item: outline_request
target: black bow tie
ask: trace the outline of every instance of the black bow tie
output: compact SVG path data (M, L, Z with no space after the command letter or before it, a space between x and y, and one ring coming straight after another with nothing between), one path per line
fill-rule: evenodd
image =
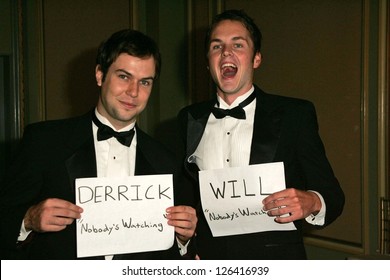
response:
M239 119L246 119L246 115L244 110L243 108L247 105L251 103L255 98L256 96L254 91L250 96L243 101L237 106L231 109L223 109L216 107L212 107L212 112L217 119L220 119L229 116ZM219 106L218 102L217 103Z
M232 109L222 109L217 107L213 107L212 110L212 112L217 119L221 119L227 116L229 116L233 117L237 119L246 119L246 115L244 110L242 107L238 106L237 106Z
M105 125L99 121L94 113L93 114L92 119L95 124L98 128L97 135L97 140L100 141L106 140L112 137L114 137L122 144L128 147L129 147L132 141L134 134L135 133L134 128L128 131L122 132L117 132L113 130L113 129L106 125Z

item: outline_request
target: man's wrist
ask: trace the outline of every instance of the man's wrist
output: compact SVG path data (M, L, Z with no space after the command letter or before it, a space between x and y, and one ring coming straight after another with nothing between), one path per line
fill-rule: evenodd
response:
M26 213L23 220L23 224L26 231L31 231L32 229L32 223L31 221L30 208Z

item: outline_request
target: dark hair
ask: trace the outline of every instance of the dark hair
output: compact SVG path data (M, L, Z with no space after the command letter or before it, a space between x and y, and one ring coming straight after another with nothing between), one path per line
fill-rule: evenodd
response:
M129 29L125 29L114 33L105 41L101 43L97 53L96 62L99 66L103 74L103 82L105 78L108 70L112 63L117 59L120 54L125 53L129 54L129 55L141 58L146 58L153 57L155 61L155 78L158 78L161 70L161 56L157 45L154 40L141 32Z
M254 46L254 55L261 50L261 46L262 36L261 32L251 17L250 17L242 10L227 10L219 14L214 17L210 26L206 34L205 41L205 51L207 56L210 44L210 39L211 35L215 28L220 22L225 20L238 21L242 23L246 28L249 32Z

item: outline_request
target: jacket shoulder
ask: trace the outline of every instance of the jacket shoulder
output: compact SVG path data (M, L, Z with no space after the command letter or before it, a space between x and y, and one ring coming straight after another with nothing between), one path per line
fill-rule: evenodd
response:
M277 94L273 93L269 93L265 92L258 88L257 89L258 95L260 98L260 100L270 101L272 102L284 104L289 105L293 105L310 106L314 104L311 101L301 98L294 97Z
M193 115L194 114L204 114L202 113L208 111L211 106L215 103L215 99L211 99L213 100L204 101L191 104L185 107L180 110L178 116L181 117L189 113Z
M315 113L315 109L314 104L310 101L305 99L294 97L285 96L277 94L271 93L267 93L261 90L258 90L258 103L260 108L262 108L266 111L271 112L280 111L296 113L301 112L306 112Z
M165 158L174 160L174 153L169 149L163 143L147 134L138 127L137 128L137 146L144 151L148 151L148 154L152 154L157 160L160 156Z
M61 131L68 128L74 128L81 124L87 123L91 121L91 114L90 112L84 115L75 117L63 119L51 120L42 121L29 124L25 127L25 131L32 131L35 133L47 133L45 132L53 133Z

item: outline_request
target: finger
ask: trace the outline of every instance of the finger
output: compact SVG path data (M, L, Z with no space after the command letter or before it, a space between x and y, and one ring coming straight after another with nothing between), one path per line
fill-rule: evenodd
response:
M55 225L44 225L43 227L42 225L41 232L57 232L65 229L66 227L65 225L61 226Z
M35 206L31 207L31 211L29 213L27 221L29 221L28 227L35 230L39 232L52 231L56 231L63 230L66 226L70 224L76 219L80 218L81 216L79 209L71 206L75 204L59 199L48 199ZM70 208L61 208L64 206L70 206Z
M193 231L188 229L184 229L179 227L175 227L175 232L181 237L185 237L186 240L190 239L193 235Z
M55 198L49 198L44 202L44 206L47 207L63 208L68 209L72 211L82 213L83 211L84 210L80 207L66 200Z
M49 232L58 231L62 230L66 228L68 224L70 224L73 220L72 218L72 221L68 221L68 219L53 217L49 217L51 218L42 218L40 224L35 228L39 229L36 231L43 232Z
M66 227L74 222L75 218L64 217L64 216L53 215L53 212L58 212L55 210L53 211L47 211L43 213L41 217L40 222L37 219L37 223L39 223L38 227L40 231L59 231L65 229Z
M262 201L264 203L262 204L267 204L271 203L271 202L287 196L286 192L286 188L285 190L279 191L272 194L268 196Z
M70 218L58 217L53 217L50 221L50 225L54 226L65 227L73 223L75 219Z
M47 215L50 215L56 217L61 217L66 218L77 219L81 218L81 216L80 212L76 211L74 211L74 209L65 208L54 207L50 208L46 208Z
M196 227L197 219L193 217L191 217L187 219L174 219L172 218L168 219L167 223L172 226L173 226L176 228L189 229L194 231Z
M268 210L277 209L279 208L288 206L289 200L284 197L282 198L278 198L280 199L273 200L269 202L263 206L263 210L268 211Z
M197 222L197 218L195 209L189 206L174 206L167 209L167 213L168 213L166 216L168 220L172 222L176 221L180 221L189 222L191 225L191 227L195 227Z
M290 212L289 208L285 207L280 207L276 208L271 209L273 210L268 210L267 213L268 216L273 217L279 216L290 213Z
M298 211L294 212L295 211L290 211L290 212L280 215L276 216L275 221L279 223L286 223L291 222L302 219L304 217L299 213L302 213Z
M291 215L292 216L281 217L279 216L274 219L275 221L275 222L283 224L285 223L289 223L295 221L296 219L295 217Z
M285 199L283 198L293 197L297 195L297 191L299 190L292 188L288 188L274 193L268 196L262 201L264 205L276 200Z
M190 229L195 228L193 224L189 221L177 220L168 220L168 224L175 227L183 229Z
M176 234L179 239L183 241L186 241L194 236L195 230L195 228L189 228L177 227L176 225L175 230Z
M176 213L168 214L166 215L167 219L172 220L188 221L192 221L195 220L196 216L191 214L182 212L180 212Z
M183 212L192 214L196 214L196 213L195 209L189 206L181 205L177 206L172 206L167 208L166 211L168 213L178 213Z

